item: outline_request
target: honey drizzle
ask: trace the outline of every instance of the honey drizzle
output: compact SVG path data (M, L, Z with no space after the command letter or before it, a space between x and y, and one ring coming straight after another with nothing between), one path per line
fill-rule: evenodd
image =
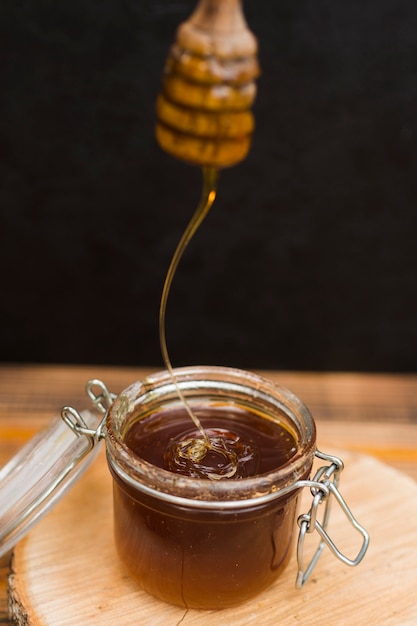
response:
M193 412L176 379L168 352L166 338L166 313L167 303L174 276L183 255L189 243L211 208L215 200L217 193L218 169L211 167L203 167L203 186L199 203L178 244L170 263L164 283L159 310L159 333L161 350L164 363L180 398L188 414L203 437L203 440L195 439L192 446L186 447L184 441L184 453L192 460L199 460L204 457L207 451L211 446L210 441L197 415Z

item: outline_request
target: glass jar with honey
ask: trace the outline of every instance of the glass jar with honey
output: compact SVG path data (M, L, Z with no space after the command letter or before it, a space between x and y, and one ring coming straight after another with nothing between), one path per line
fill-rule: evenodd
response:
M296 538L298 505L301 488L307 485L315 489L310 475L316 451L316 428L311 414L301 401L288 390L252 373L223 367L194 367L175 370L176 385L166 371L134 384L120 394L112 404L106 419L106 443L108 464L114 479L114 511L115 539L120 558L139 585L149 593L165 601L190 608L224 608L246 600L271 585L289 562ZM199 438L178 396L178 385L211 441L218 442L197 462L177 453L180 442L191 445ZM230 476L230 459L234 460L235 472Z
M101 440L105 440L108 466L113 477L115 542L123 566L144 590L164 601L189 608L214 609L229 607L246 600L272 585L288 563L296 542L298 569L296 587L303 587L325 546L347 565L358 565L368 548L369 535L354 518L338 489L342 460L317 451L315 422L306 406L290 391L254 373L225 367L187 367L161 372L134 383L116 397L100 380L87 383L87 394L103 415L101 420L88 411L79 412L68 406L63 408L62 417L30 442L2 470L0 500L4 505L0 519L0 555L7 552L56 502L79 476L92 458ZM350 559L339 551L327 533L330 500L335 500L361 537L361 546L355 558ZM307 535L316 531L320 537L318 547L308 565L304 565L304 540ZM303 488L309 488L312 496L311 509L306 513L299 515L299 499ZM312 474L313 461L317 458L327 462ZM188 411L197 416L202 432L197 429Z

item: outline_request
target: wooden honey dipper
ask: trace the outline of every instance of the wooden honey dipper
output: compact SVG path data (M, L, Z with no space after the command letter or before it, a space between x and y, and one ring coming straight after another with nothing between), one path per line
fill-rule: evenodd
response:
M200 0L193 14L177 30L175 43L171 47L163 74L162 89L157 101L157 115L156 136L161 147L171 155L196 165L219 169L234 165L246 157L248 152L254 127L254 119L250 109L256 95L255 79L259 74L256 38L247 27L240 0Z

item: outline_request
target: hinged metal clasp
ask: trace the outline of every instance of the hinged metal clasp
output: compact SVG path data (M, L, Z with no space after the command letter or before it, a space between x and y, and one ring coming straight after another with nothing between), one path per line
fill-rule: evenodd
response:
M61 416L64 421L77 436L85 436L89 440L91 449L100 439L104 438L104 426L108 411L117 396L110 392L105 384L100 379L92 379L86 383L86 392L93 404L104 416L98 425L96 429L89 429L81 414L74 408L70 406L64 406L61 411Z
M86 392L93 404L98 410L104 414L108 414L107 413L117 396L111 392L109 390L105 384L101 380L97 379L93 379L88 381L86 385Z
M337 457L325 454L317 450L316 457L329 463L329 465L323 466L318 469L312 481L311 491L313 498L312 504L308 513L300 515L297 521L300 528L297 547L298 572L295 586L300 589L308 579L316 564L325 546L329 548L335 556L347 565L352 566L358 565L366 553L369 543L369 534L356 520L338 489L341 473L344 467L342 460ZM363 538L362 545L356 557L351 559L344 555L336 546L328 534L327 530L330 514L331 495L335 497L336 501L340 506L347 519ZM306 534L310 534L317 530L320 537L320 542L308 566L304 566L304 542ZM325 502L323 518L321 523L317 520L319 506ZM317 486L317 482L324 487Z

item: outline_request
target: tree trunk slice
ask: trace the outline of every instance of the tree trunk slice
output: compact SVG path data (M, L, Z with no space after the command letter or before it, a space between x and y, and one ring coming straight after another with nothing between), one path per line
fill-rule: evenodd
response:
M355 568L347 567L325 550L310 580L300 592L294 586L297 569L295 556L282 576L273 586L250 601L235 608L221 611L189 611L158 601L141 590L129 579L117 557L112 538L112 505L111 480L102 451L90 469L66 496L15 549L9 583L10 613L17 624L32 626L88 626L177 625L181 620L181 626L244 625L282 626L307 623L311 626L328 623L347 626L373 623L403 625L417 623L416 585L417 581L417 482L370 457L349 453L340 453L346 465L341 481L341 491L358 520L371 534L370 548L361 564ZM349 529L344 515L334 502L330 533L337 543L339 536L350 558L355 555L360 545L359 536ZM309 491L305 490L301 512L309 510L311 498ZM311 547L317 547L316 536L312 537Z

